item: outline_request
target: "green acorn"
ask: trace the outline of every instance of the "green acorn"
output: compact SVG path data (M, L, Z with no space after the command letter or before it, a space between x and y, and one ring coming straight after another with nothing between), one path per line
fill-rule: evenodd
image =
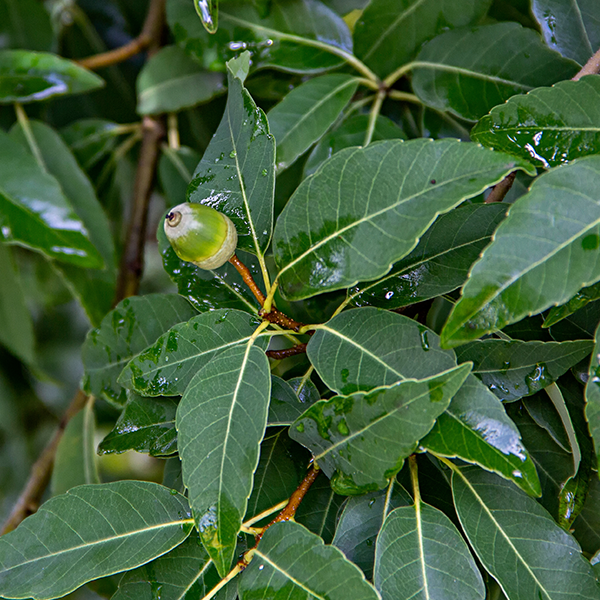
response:
M183 203L171 209L165 218L164 229L166 236L178 257L194 264L203 269L210 270L220 267L234 255L237 244L237 231L232 221L225 215L210 207L197 203Z

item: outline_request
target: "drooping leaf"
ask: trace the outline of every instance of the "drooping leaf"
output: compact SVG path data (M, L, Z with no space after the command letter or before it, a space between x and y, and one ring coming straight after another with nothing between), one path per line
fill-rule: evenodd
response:
M549 328L585 306L590 302L592 302L600 298L600 283L583 288L566 303L562 305L551 308L544 320L543 328Z
M194 177L188 189L188 200L210 206L229 216L235 224L238 235L238 247L261 256L270 243L272 231L274 183L275 142L265 115L256 105L243 86L243 82L248 72L249 55L245 54L228 63L228 97L224 115L218 128L194 173Z
M271 381L268 360L263 350L247 344L227 349L216 356L195 375L185 392L177 410L178 451L182 460L184 482L189 492L190 505L203 543L221 575L225 576L229 570L235 551L237 537L252 488L253 473L258 463L259 445L265 432Z
M349 291L350 302L357 306L371 305L391 310L439 296L458 288L466 281L470 267L476 261L484 247L490 242L492 234L505 216L506 206L499 204L472 204L462 206L439 217L421 238L417 246L410 254L394 265L391 271L384 277L374 282L360 283Z
M44 5L40 5L36 0L8 0L0 4L0 49L11 48L21 48L39 51L50 51L54 37L49 14Z
M367 582L359 569L345 558L341 551L334 547L324 545L322 539L295 522L290 521L273 524L265 533L254 552L251 563L240 576L239 589L240 599L262 598L266 600L282 600L286 598L327 598L333 600L378 600L378 595L374 588Z
M600 156L589 156L567 165L555 168L536 179L528 193L512 206L508 216L494 233L494 240L484 251L481 258L472 268L469 279L463 288L461 299L455 306L441 334L442 345L453 346L478 338L486 333L497 330L526 316L538 313L553 305L564 303L583 287L596 282L600 277L597 256L600 243L600 197L598 193L598 179L600 175Z
M271 395L269 409L268 422L269 426L285 425L290 425L312 404L320 399L318 392L316 398L307 398L305 394L301 400L290 383L276 376L272 376Z
M46 502L37 513L26 519L16 530L0 538L0 587L3 596L11 598L31 598L42 600L61 597L89 581L139 566L167 552L185 540L193 526L184 497L154 483L138 481L121 481L105 484L79 486Z
M531 91L527 94L513 97L504 104L494 108L478 122L471 133L472 138L485 146L517 155L529 160L537 167L551 168L584 156L600 153L600 77L595 75L586 77L579 81L562 81L549 88L542 87Z
M379 309L369 307L344 312L318 328L307 345L307 355L320 376L329 388L341 394L348 394L358 391L367 391L383 385L389 385L403 379L421 379L452 368L456 363L454 354L440 349L437 335L424 326L407 317Z
M375 0L370 2L357 21L354 32L355 55L364 62L383 78L390 74L399 67L413 59L424 42L450 28L460 27L475 23L484 15L491 4L491 0L450 0L446 1L434 0L406 0L399 4L393 0Z
M473 467L454 471L452 481L456 507L464 532L484 566L500 584L510 598L541 598L551 600L562 598L583 599L600 599L600 591L590 565L583 557L579 546L574 538L558 526L547 512L535 501L508 482L494 475Z
M126 573L120 581L116 594L112 596L112 600L156 600L158 594L162 600L191 600L204 597L220 580L215 568L206 551L202 546L197 534L193 533L185 541L168 553L142 567Z
M570 0L566 2L559 0L533 0L531 10L540 25L543 37L547 45L563 55L576 61L583 66L600 46L600 7L592 0Z
M118 383L124 387L131 389L144 396L175 396L182 395L195 374L217 354L228 348L248 342L260 321L257 317L241 311L230 309L219 309L198 315L187 321L175 325L165 333L153 344L134 357L126 366L119 377ZM258 338L257 345L266 349L268 338Z
M412 505L412 499L409 494L395 479L391 479L386 489L350 498L341 513L332 544L340 549L349 560L361 568L368 580L372 580L375 555L375 542L384 520L391 511L398 507Z
M420 600L436 598L463 600L484 600L485 588L481 575L465 541L449 518L441 511L419 500L412 505L397 508L386 517L377 541L374 575L374 584L384 600L403 598L414 598Z
M173 454L177 449L177 433L175 429L175 418L178 401L172 398L151 398L139 396L129 392L126 404L113 429L102 441L98 447L98 454L119 453L131 450L155 456L165 456Z
M319 140L334 122L355 93L358 85L357 77L346 74L329 74L308 80L288 93L280 103L268 112L269 125L277 143L277 167L281 171L289 166L314 143Z
M102 258L90 241L89 234L82 221L74 211L55 178L45 172L24 147L0 130L0 240L21 245L38 251L52 258L78 266L96 268L102 267Z
M593 345L591 341L583 340L558 343L554 342L525 342L517 340L508 341L497 339L488 339L472 342L460 347L455 350L458 362L473 361L473 373L478 375L485 385L504 401L513 401L522 397L531 395L550 385L591 352Z
M510 171L521 169L531 172L531 166L506 155L489 152L476 145L450 140L419 140L408 141L381 141L364 148L350 148L338 152L313 176L302 182L278 219L274 239L274 257L279 270L279 279L285 298L299 300L322 292L353 286L356 282L376 279L388 272L392 264L408 254L438 215L446 212L500 180Z
M22 103L45 100L58 95L73 94L91 91L102 87L103 81L100 77L69 60L60 57L54 54L21 50L1 50L0 55L0 104L17 102Z
M573 77L579 69L577 63L564 58L547 47L535 32L514 22L506 22L464 30L460 29L446 32L426 44L417 57L413 71L412 85L415 92L425 104L442 111L446 110L465 119L476 120L515 94L524 94L537 87L547 86L559 81Z
M500 401L474 376L470 375L451 401L450 405L443 414L439 416L432 430L420 443L422 447L439 455L451 458L459 458L466 462L473 463L513 481L527 493L534 496L541 495L541 488L535 466L523 442L518 429L506 414Z
M152 56L144 66L136 81L138 100L137 111L141 114L154 114L168 112L175 112L208 101L223 90L224 78L222 73L203 70L202 66L177 46L167 46Z
M102 321L101 326L97 329L90 331L83 346L82 355L85 372L83 382L83 388L87 393L102 397L120 407L126 403L126 390L116 382L119 375L126 364L173 325L188 320L197 314L187 300L175 294L150 294L124 299Z
M311 407L290 427L290 436L311 450L316 462L329 478L337 471L341 472L348 492L358 493L383 488L387 483L387 479L399 471L405 458L414 451L419 440L431 430L437 417L445 410L469 373L471 365L465 364L427 379L417 380L405 380L391 386L377 388L368 393L360 392L347 396L336 396L328 400L322 400Z

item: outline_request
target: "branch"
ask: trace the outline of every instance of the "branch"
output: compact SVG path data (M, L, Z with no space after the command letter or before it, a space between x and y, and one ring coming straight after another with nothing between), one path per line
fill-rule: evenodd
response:
M500 181L497 185L493 187L485 202L487 204L498 202L502 202L505 197L512 186L516 176L516 171L509 173L502 181Z
M303 343L292 347L287 349L277 350L270 350L266 351L266 355L270 358L280 360L306 352L307 344Z
M576 81L587 75L596 74L600 73L600 48L587 62L583 67L571 80Z

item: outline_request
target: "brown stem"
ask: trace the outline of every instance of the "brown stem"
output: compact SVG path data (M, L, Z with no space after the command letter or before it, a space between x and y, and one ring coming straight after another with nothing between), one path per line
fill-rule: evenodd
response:
M278 350L270 350L266 351L267 357L275 359L280 360L296 355L307 352L306 351L307 344L299 344L290 348L286 349Z
M600 48L587 62L582 68L572 79L573 81L577 81L583 77L583 76L600 73Z
M508 175L493 188L488 196L485 200L485 203L488 204L498 202L502 202L505 197L512 186L516 176L516 170Z
M151 55L153 48L158 48L160 44L160 40L165 20L165 4L166 0L151 0L146 19L141 32L137 37L124 46L96 55L77 61L83 67L93 70L120 63L147 49Z

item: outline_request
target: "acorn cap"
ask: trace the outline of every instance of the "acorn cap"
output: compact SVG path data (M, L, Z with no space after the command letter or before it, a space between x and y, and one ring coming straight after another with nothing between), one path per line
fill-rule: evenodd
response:
M164 229L166 236L178 257L194 264L203 269L211 270L220 267L234 255L237 244L237 232L233 223L227 216L210 207L197 203L184 203L172 208L165 218Z

